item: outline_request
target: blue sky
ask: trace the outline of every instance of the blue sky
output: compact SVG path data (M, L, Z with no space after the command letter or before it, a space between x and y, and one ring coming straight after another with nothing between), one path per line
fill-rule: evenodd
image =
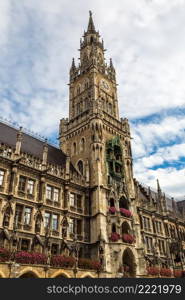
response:
M68 116L68 73L72 57L78 58L79 40L87 26L88 18L88 11L92 9L95 24L105 42L107 60L112 57L117 73L119 104L121 117L127 117L130 121L132 136L132 147L134 158L134 175L138 180L155 188L158 177L163 191L182 200L185 195L185 63L185 0L118 0L113 2L109 0L80 0L76 1L68 0L0 0L0 97L1 107L0 116L16 122L22 126L56 141L60 118Z

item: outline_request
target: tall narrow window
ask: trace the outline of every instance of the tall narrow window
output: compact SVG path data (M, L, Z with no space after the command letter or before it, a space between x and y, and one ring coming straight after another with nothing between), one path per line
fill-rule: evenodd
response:
M52 199L52 187L47 185L46 192L46 198L50 200Z
M77 150L76 147L76 142L74 142L73 145L73 154L75 155L77 151L75 150Z
M55 188L54 187L53 200L56 202L60 201L59 200L59 189Z
M25 207L24 214L24 223L25 225L29 225L31 220L31 208L29 207Z
M74 207L75 205L75 194L74 193L70 193L70 206Z
M80 208L82 207L82 196L81 195L77 195L77 207Z
M82 220L77 220L77 234L80 235L81 235L82 231Z
M51 214L46 212L44 218L44 226L45 228L49 228L50 226L50 222Z
M74 233L74 219L70 219L69 222L69 233Z
M77 165L78 167L79 172L83 175L83 162L80 160Z
M29 178L27 185L27 193L32 195L33 194L34 186L34 181L30 179Z
M153 245L152 240L152 238L150 237L145 237L146 241L147 252L152 252Z
M85 149L85 139L83 137L81 140L80 147L81 145L80 149L81 147L81 151L82 153Z
M2 186L3 185L5 172L2 170L0 170L0 186Z
M19 184L18 189L20 191L25 192L26 182L26 177L20 176L19 180Z
M24 207L20 205L16 205L15 217L14 221L16 229L17 228L18 228L22 221L23 208Z
M52 229L54 230L58 230L58 215L53 214L52 217Z

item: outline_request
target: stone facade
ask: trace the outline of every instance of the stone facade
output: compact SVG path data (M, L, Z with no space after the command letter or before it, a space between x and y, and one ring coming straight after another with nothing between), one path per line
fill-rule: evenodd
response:
M0 277L7 277L101 277L115 277L182 276L185 265L185 208L184 201L178 203L163 194L158 182L156 192L139 184L133 176L132 163L131 138L129 124L127 119L120 119L118 107L116 74L112 61L107 66L104 56L105 51L103 41L96 30L90 12L88 27L80 43L80 63L77 67L73 58L70 71L69 94L69 118L60 120L59 133L59 149L29 135L24 132L0 122Z

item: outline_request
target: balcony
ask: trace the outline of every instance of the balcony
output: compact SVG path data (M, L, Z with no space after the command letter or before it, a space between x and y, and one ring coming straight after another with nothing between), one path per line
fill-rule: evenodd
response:
M132 216L132 214L130 210L124 208L120 208L120 212L122 216L129 218L133 217Z
M133 244L135 241L135 237L133 235L129 234L125 234L127 233L123 234L122 238L123 242L130 244Z
M0 248L0 262L3 263L7 262L6 263L10 262L10 260L14 260L15 262L19 264L38 265L50 265L51 267L62 268L72 268L76 267L76 263L80 269L88 269L93 270L100 271L101 267L101 263L99 261L85 258L81 258L77 259L73 256L53 255L50 257L43 253L30 252L26 251L20 251L15 253L11 253L8 249Z
M112 242L116 242L120 239L120 235L116 232L112 232L110 238L109 238Z

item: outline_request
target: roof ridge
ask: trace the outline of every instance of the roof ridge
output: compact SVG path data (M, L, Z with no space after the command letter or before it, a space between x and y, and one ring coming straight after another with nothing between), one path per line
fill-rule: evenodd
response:
M25 134L29 135L29 136L38 140L42 142L45 142L46 138L46 137L40 135L40 134L30 130L24 127L22 127L22 133ZM2 117L1 115L0 118L0 123L1 123L10 127L16 130L19 130L20 128L19 124L15 122L13 122L7 119ZM57 149L59 149L59 146L53 142L49 139L47 137L47 144Z

